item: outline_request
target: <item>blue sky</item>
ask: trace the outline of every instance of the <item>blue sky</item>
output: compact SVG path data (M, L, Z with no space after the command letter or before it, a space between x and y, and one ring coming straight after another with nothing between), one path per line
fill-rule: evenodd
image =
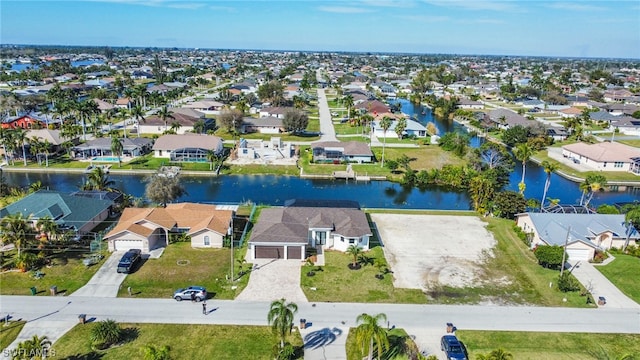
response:
M478 54L640 58L640 1L570 1L404 0L316 0L261 1L243 0L228 1L184 0L70 0L64 1L0 0L0 43L5 44L25 44L210 48L258 49Z

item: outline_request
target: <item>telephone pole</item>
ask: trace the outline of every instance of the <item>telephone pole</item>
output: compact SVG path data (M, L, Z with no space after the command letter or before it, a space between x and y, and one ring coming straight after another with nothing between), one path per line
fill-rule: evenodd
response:
M571 226L569 226L567 232L566 238L565 239L565 243L563 249L563 254L561 266L561 271L560 276L562 276L564 271L566 255L567 249L566 249L568 242L570 236Z

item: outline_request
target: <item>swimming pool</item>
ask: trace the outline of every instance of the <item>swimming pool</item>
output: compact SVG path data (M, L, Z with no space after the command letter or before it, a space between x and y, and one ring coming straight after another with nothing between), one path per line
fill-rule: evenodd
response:
M91 158L91 161L102 162L119 162L118 157L104 156L99 156Z

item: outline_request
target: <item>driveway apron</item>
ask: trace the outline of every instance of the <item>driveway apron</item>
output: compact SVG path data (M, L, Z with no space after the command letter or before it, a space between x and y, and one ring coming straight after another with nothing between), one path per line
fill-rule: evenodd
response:
M299 303L308 301L305 296L300 287L301 262L299 260L269 259L258 259L253 260L254 266L250 273L250 279L247 286L240 295L236 298L237 300L260 301L271 301L284 298L289 302Z
M586 288L592 287L592 294L595 301L598 301L598 297L605 297L607 303L600 308L633 308L640 309L640 305L632 300L624 294L590 263L584 262L579 262L573 269L572 273L582 284ZM572 267L577 264L573 263Z
M98 297L116 297L120 286L126 277L126 274L117 273L117 265L124 252L113 252L101 267L89 281L86 285L79 289L69 296Z

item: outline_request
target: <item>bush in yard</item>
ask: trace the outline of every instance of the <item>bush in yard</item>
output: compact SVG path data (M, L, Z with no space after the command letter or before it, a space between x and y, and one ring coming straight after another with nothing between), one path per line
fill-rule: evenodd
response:
M529 246L531 245L526 233L517 225L515 223L513 226L513 230L516 234L522 241L525 245Z
M558 269L562 265L562 261L564 250L562 247L556 245L554 246L550 246L542 245L544 246L539 246L535 249L534 253L540 265L547 268Z
M96 347L100 349L105 349L112 345L117 343L121 340L123 335L123 331L119 324L113 320L109 319L103 321L97 322L91 330L91 340Z
M580 284L576 278L572 276L570 272L565 272L558 277L558 287L560 291L565 292L572 292L580 290Z

